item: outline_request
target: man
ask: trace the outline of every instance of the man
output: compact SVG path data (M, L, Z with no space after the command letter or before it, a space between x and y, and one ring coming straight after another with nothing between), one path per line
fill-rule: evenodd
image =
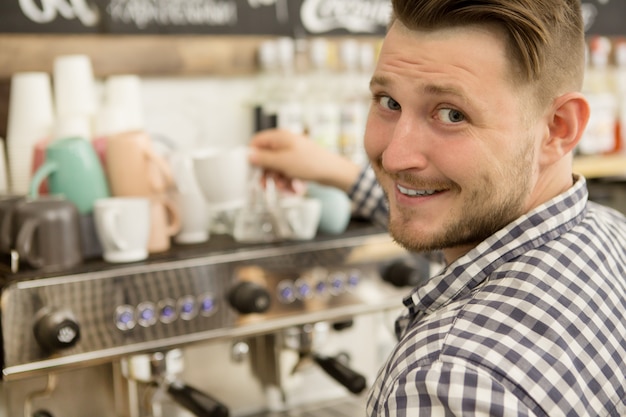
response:
M580 91L584 69L584 39L579 0L393 0L394 18L384 42L371 85L375 103L370 111L365 140L366 149L389 203L389 231L399 243L414 251L442 249L448 267L404 300L409 312L397 323L401 340L379 375L366 408L370 416L490 415L507 416L567 416L626 415L626 249L626 221L620 214L588 202L584 178L572 176L572 155L590 115L588 106Z
M447 267L405 298L406 314L395 323L400 341L381 370L369 396L367 416L626 416L626 218L612 210L587 201L585 178L572 174L572 155L589 118L589 107L580 92L584 68L584 40L579 0L392 0L394 15L370 85L375 102L370 111L365 140L366 151L389 203L389 230L396 241L413 251L442 250ZM261 164L263 153L253 157Z

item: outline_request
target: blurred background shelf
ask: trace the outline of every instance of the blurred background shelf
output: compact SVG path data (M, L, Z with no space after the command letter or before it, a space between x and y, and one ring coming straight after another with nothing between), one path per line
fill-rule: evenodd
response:
M573 168L574 172L582 175L589 179L593 178L614 177L626 177L626 155L601 155L599 156L579 156L574 159Z

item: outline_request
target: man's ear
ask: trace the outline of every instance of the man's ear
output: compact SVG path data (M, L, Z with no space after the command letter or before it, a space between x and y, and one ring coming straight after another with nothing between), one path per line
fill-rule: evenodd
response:
M544 140L542 144L542 162L548 164L552 163L573 151L580 140L587 125L590 113L589 104L582 94L577 92L572 92L559 97L554 101L548 124L548 135Z

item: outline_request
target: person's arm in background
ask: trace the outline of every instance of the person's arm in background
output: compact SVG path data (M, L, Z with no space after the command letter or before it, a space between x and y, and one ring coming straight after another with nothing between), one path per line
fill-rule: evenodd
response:
M299 187L290 183L294 180L313 181L338 188L348 192L358 178L362 168L348 159L323 148L304 136L294 134L286 130L270 129L257 133L250 142L251 149L250 162L254 165L264 168L266 172L288 189Z
M294 134L285 130L271 129L262 131L253 136L250 142L251 151L250 156L250 161L253 165L264 168L266 174L272 176L280 188L296 192L301 191L303 187L302 181L314 181L324 185L332 186L343 190L349 195L353 203L353 214L385 226L387 222L388 211L383 192L377 182L373 171L369 165L362 167L341 155L328 151L306 137Z

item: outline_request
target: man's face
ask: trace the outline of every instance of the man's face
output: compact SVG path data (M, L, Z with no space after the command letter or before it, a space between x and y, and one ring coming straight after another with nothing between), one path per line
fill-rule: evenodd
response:
M475 26L426 32L412 32L397 22L391 28L384 42L371 85L374 101L370 111L365 138L366 150L389 201L390 211L389 229L395 239L408 248L416 251L442 249L448 261L452 261L529 209L532 203L532 194L537 175L537 148L545 131L538 118L528 114L529 93L511 80L503 34L498 31Z

